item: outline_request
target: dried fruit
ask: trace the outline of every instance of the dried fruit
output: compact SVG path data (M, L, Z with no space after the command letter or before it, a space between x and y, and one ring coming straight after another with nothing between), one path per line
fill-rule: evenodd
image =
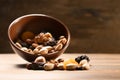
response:
M31 31L27 31L25 32L21 35L21 39L24 41L26 41L26 39L33 39L34 37L34 33L30 32Z
M86 59L89 63L90 60L88 56L84 55L80 56L79 56L75 58L75 61L79 63L81 60Z
M66 65L66 70L75 70L78 66L79 65L74 63L70 63Z
M78 63L73 59L68 59L63 62L64 64L64 69L66 69L66 65L69 64L74 63L72 64L77 64L78 66Z

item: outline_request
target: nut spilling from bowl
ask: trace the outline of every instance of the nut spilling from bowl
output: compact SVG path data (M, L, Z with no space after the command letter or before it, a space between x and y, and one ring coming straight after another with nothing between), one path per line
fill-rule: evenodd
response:
M37 57L34 62L31 63L26 65L26 68L29 70L44 70L48 71L55 70L89 70L90 69L90 65L89 61L90 61L89 57L85 55L82 55L75 58L73 58L65 59L59 58L55 60L52 60L46 61L44 57L42 56Z
M22 34L20 38L20 39L17 40L17 42L15 42L15 45L21 49L21 50L29 53L35 55L43 55L56 52L56 51L60 51L65 45L67 41L68 40L64 37L66 36L60 36L59 39L55 39L51 33L47 32L42 32L36 35L33 33L29 31L27 31L23 33Z

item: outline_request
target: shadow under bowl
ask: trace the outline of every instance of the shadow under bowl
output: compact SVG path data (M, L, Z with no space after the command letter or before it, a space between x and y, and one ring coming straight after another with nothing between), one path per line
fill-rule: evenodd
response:
M46 59L47 60L54 59L61 55L63 52L64 54L64 52L68 46L70 42L70 33L66 25L64 24L59 20L53 17L47 15L41 14L27 14L29 15L25 15L18 18L13 21L10 25L8 29L8 35L10 44L14 52L18 54L24 59L30 62L33 62L36 58L36 57L40 56L44 56ZM29 31L35 33L35 34L39 34L41 32L49 32L53 35L55 39L57 39L61 36L63 35L64 36L67 38L67 42L63 48L62 49L62 50L54 52L55 53L50 53L43 55L33 55L23 51L15 45L16 40L19 39L22 33L26 31Z

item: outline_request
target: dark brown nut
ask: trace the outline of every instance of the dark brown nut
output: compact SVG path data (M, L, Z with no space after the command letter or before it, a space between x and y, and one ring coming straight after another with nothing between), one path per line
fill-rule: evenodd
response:
M26 39L26 43L31 44L33 43L33 40L29 39Z
M48 54L48 49L44 48L43 48L39 50L39 53L43 55L46 54Z
M42 56L40 56L36 58L34 62L36 63L41 62L46 63L46 59Z
M63 63L59 63L57 66L58 69L60 70L64 70L64 64Z
M22 47L21 50L27 52L28 52L28 48L24 47Z
M35 48L36 47L30 46L29 49L34 50Z
M37 43L32 43L32 45L35 49L38 45Z
M33 39L34 37L34 33L30 32L31 31L27 31L25 32L21 35L21 39L24 41L26 41L26 39Z
M57 44L55 47L55 51L58 51L62 49L63 48L63 44L61 43Z
M64 62L64 59L61 58L57 60L59 63Z
M48 70L47 71L55 69L54 68L54 64L52 63L47 63L45 64L44 65L44 70Z
M55 46L57 42L56 43L55 39L51 38L53 39L51 39L48 41L44 43L44 45L49 46Z
M17 47L22 48L21 44L17 42L15 44Z
M82 69L85 70L89 70L90 69L90 65L87 63L86 63L82 65Z
M78 66L79 65L72 63L70 63L66 65L66 69L69 70L75 70Z

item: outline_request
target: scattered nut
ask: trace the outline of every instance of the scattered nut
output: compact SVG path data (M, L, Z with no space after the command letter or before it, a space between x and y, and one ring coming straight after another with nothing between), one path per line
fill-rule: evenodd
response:
M79 65L83 65L87 63L88 63L86 59L80 61Z
M85 64L83 64L82 67L83 70L89 70L90 69L90 65L87 63Z
M37 43L32 43L32 45L35 49L38 45Z
M55 69L54 68L54 64L52 63L47 63L44 65L44 69L48 71L51 70Z
M60 70L64 70L64 64L63 63L59 63L57 66L58 69Z

